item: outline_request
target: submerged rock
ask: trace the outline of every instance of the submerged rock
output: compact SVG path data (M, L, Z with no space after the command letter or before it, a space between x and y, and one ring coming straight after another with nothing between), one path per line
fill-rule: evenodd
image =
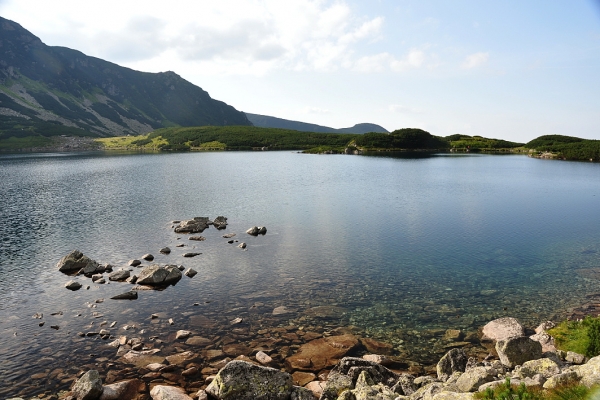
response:
M298 370L319 371L327 367L334 365L349 352L358 346L359 341L354 335L346 334L347 335L332 336L311 341L301 346L296 353L285 360L286 364L293 370ZM367 361L360 359L359 360L366 363Z

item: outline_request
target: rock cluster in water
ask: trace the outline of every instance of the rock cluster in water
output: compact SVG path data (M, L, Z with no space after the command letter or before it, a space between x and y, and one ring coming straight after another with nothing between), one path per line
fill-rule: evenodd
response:
M274 360L260 349L251 357L243 355L231 360L223 351L211 348L209 339L196 340L196 345L204 349L202 355L189 351L166 357L160 356L160 349L124 350L122 357L145 373L141 378L127 379L103 385L100 375L96 370L89 370L75 382L70 392L63 393L59 398L76 400L145 399L161 400L214 399L340 400L451 400L474 399L474 393L504 384L507 378L514 384L542 389L552 389L565 383L577 381L589 387L600 384L600 356L587 360L583 355L556 350L552 338L546 331L553 323L542 323L531 336L514 318L502 318L490 322L483 329L482 340L490 344L495 351L483 360L468 356L464 349L452 348L437 363L435 373L419 376L398 369L398 364L393 357L381 354L367 354L360 357L347 356L357 347L367 345L386 351L385 343L364 341L349 334L315 339L299 347L295 353L285 359L286 371L274 368ZM178 375L185 377L197 376L203 360L213 366L202 370L220 368L217 373L204 380L200 389L189 390L177 385ZM192 331L179 330L176 339L190 341L195 338ZM109 346L127 348L125 340L117 339Z

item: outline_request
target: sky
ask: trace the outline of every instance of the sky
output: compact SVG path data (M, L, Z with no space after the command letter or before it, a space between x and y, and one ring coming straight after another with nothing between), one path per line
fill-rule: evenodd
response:
M557 134L600 140L600 0L283 0L168 0L110 0L96 1L66 0L0 0L0 16L17 22L50 46L63 46L137 70L149 72L173 71L207 91L213 98L226 102L241 111L341 128L364 122L379 124L390 131L409 127L422 128L439 137L458 133L525 142L542 135Z

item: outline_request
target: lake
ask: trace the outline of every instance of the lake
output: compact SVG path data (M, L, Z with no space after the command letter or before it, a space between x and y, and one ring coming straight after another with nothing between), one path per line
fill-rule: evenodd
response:
M78 370L94 367L105 373L120 366L114 350L97 336L83 338L77 334L110 327L112 335L136 335L165 353L179 351L173 338L177 329L188 329L212 340L214 348L231 341L247 342L258 333L281 329L318 332L325 335L348 332L393 344L396 355L424 365L437 361L445 349L437 345L440 334L450 328L473 334L491 319L511 315L530 328L547 319L559 319L600 291L600 164L541 160L518 155L441 154L428 156L394 155L307 155L289 152L219 152L211 153L125 154L85 153L0 155L0 359L0 395L29 395L68 388ZM162 291L140 291L138 301L109 300L133 287L127 283L95 284L84 276L73 278L58 272L56 262L75 248L91 258L120 268L150 252L159 264L179 264L196 269L198 274ZM212 218L226 216L230 225L222 232L212 227L202 233L206 241L190 241L188 235L174 234L172 221L204 216ZM252 226L267 226L267 235L254 237L244 232ZM63 287L71 279L79 280L85 287L73 293ZM246 251L221 236L226 233L237 233L232 239L247 243ZM285 344L289 355L303 340ZM203 253L195 258L181 257L186 251ZM173 250L168 256L158 253L165 245ZM241 317L240 329L230 323Z

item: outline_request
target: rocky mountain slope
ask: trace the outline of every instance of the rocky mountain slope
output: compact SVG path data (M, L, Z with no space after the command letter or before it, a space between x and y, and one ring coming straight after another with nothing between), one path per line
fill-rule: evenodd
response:
M15 22L0 17L0 138L35 136L39 135L50 136L69 134L89 136L108 136L146 133L158 128L177 125L184 126L215 125L251 125L245 114L222 102L212 99L207 92L180 77L175 72L146 73L133 70L63 47L47 46L38 38Z
M345 133L362 134L371 132L384 133L389 133L386 129L378 125L369 123L362 123L354 125L353 127L337 129L319 125L296 121L257 114L246 113L246 115L250 121L254 126L268 128L275 128L288 129L307 132L330 133Z

